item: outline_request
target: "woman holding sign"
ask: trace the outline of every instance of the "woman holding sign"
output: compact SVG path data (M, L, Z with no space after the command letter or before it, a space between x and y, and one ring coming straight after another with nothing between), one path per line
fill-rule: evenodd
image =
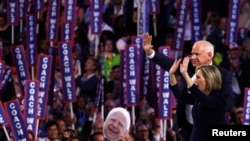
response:
M202 65L197 67L193 78L191 78L187 72L187 68L189 61L189 57L184 57L182 64L180 59L175 61L169 71L170 79L171 90L174 92L175 98L179 100L184 103L193 104L192 114L194 122L192 131L190 141L206 141L208 137L209 126L214 125L221 125L226 124L225 118L226 104L225 100L219 92L221 88L222 83L221 74L219 70L215 66L211 65ZM186 81L188 90L189 90L189 94L182 94L179 90L176 79L175 74L176 70L180 65L180 71Z

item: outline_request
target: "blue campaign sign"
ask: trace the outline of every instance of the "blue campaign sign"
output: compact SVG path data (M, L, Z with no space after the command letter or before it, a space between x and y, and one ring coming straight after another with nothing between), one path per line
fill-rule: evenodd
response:
M36 135L37 123L37 107L39 88L39 81L37 80L27 80L25 87L25 98L24 115L27 125L27 130L31 131L34 135Z
M171 119L172 115L171 112L171 95L169 85L170 81L169 74L168 72L162 69L160 69L160 74L159 81L160 79L159 86L159 117L162 119ZM160 47L159 50L162 53L167 56L170 56L170 47L168 46L164 46L166 47Z
M243 107L244 107L243 113L244 119L243 118L244 122L244 125L250 125L250 105L249 107L250 103L250 88L245 88L245 92L244 103Z
M72 55L71 50L70 43L68 42L63 42L59 44L59 50L60 62L63 79L62 77L63 89L64 100L68 102L74 102L76 100L75 87L75 81L73 71Z
M3 126L7 124L8 123L4 109L1 101L0 102L0 126Z
M18 9L18 0L8 0L7 5L7 14L8 12L7 17L7 23L10 25L17 25L18 23L18 11L17 13Z
M37 19L35 14L29 14L27 15L26 16L26 41L27 45L28 59L27 57L28 61L28 65L30 66L34 66L36 64L37 48L37 44L36 31L36 27Z
M64 19L65 21L69 21L74 22L75 16L74 18L75 14L75 10L76 0L69 0L65 1L65 13L64 17L65 15Z
M12 47L12 55L16 70L17 70L17 73L20 86L22 94L23 96L24 94L24 89L25 81L31 78L30 77L28 66L26 59L26 55L23 45L19 45L19 46Z
M59 13L60 5L60 1L58 0L51 0L49 1L48 18L48 30L46 38L49 41L57 41L58 29L58 21Z
M101 31L102 27L102 0L93 0L91 3L91 8L90 6L91 12L90 18L91 28L91 33L94 34L100 34L102 30Z
M40 84L39 85L38 104L38 110L37 115L39 119L45 119L47 106L48 93L50 81L51 72L52 62L52 56L50 55L40 55L38 60L38 66L37 70L38 70L36 79L39 80Z
M28 135L26 126L24 122L24 117L23 119L22 113L20 109L20 104L18 99L15 99L4 103L5 108L10 122L9 121L11 129L11 130L13 134L14 140L18 141L20 140L27 141L28 139Z
M136 45L130 45L126 47L126 74L127 82L127 104L131 106L139 104L139 83L138 66L138 57L137 59L138 54L137 53L138 49Z

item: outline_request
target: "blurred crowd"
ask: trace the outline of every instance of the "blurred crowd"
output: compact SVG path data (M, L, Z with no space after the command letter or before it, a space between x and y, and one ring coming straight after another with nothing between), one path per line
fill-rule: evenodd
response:
M103 48L104 56L103 64L101 64L100 57L100 49L97 55L94 50L96 42L96 35L92 34L90 28L90 4L89 0L77 0L77 4L75 8L75 23L73 44L72 51L72 58L74 69L75 84L77 100L73 104L73 117L72 115L69 104L63 100L62 83L62 77L59 60L59 56L56 56L53 93L49 103L49 107L45 120L40 120L39 125L38 140L45 140L46 138L50 140L71 141L104 141L103 130L103 123L108 112L115 107L121 106L120 94L123 89L120 84L121 77L120 62L121 56L120 51L126 48L131 42L131 38L137 35L137 8L135 5L136 0L104 0L103 5L103 17L102 30L98 40L98 47ZM232 87L236 97L235 106L229 114L229 124L243 125L243 109L244 91L246 87L250 87L250 0L241 0L238 27L246 29L247 32L243 39L229 45L224 43L226 37L228 18L228 8L229 0L222 0L218 1L212 0L204 0L202 3L202 27L203 39L211 42L215 48L215 52L214 63L231 71L234 75ZM157 118L157 114L151 100L147 97L140 97L141 102L136 107L136 124L131 126L130 133L121 141L158 141L162 140L173 141L181 141L175 121L175 109L173 109L173 115L172 119L168 121L167 135L165 139L161 138L161 120ZM20 25L15 25L15 29L14 44L11 43L12 36L11 27L7 22L6 4L9 0L0 0L0 35L3 51L2 59L8 67L12 68L13 72L12 79L3 92L1 89L1 101L5 102L11 99L20 97L20 93L19 83L10 50L11 46L25 44L25 29L20 34ZM180 0L159 0L160 4L160 13L156 15L157 19L157 31L158 35L153 37L154 47L157 47L169 45L171 47L173 43L178 10L177 6ZM37 22L39 26L39 31L37 35L37 54L46 54L46 48L52 45L46 39L47 24L48 1L45 1L45 5ZM183 46L183 54L189 53L192 47L190 19L188 15ZM104 101L97 107L95 102L100 78L104 78ZM58 29L62 26L63 20L62 16L65 8L62 2L60 10L60 17L58 21ZM153 34L153 19L151 14L149 17L149 32ZM52 46L56 46L61 40L61 31L59 30L58 42L54 42ZM6 140L3 130L0 135L0 140ZM104 105L104 116L102 116L100 105ZM30 4L29 6L31 14L34 5ZM99 69L103 66L104 75L100 76L102 70ZM131 106L126 108L131 112ZM31 138L34 138L31 132Z

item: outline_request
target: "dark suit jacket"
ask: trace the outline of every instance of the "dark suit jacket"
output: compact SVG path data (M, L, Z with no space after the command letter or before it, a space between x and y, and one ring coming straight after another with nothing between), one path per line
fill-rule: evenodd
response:
M206 141L208 137L207 136L207 130L209 126L214 125L221 125L226 124L225 116L226 106L226 101L223 95L217 90L218 91L213 91L207 96L200 91L196 85L194 85L188 89L190 92L190 94L184 94L182 93L177 85L171 87L171 89L176 98L177 99L184 102L191 103L194 105L192 111L193 120L194 122L190 140L195 141Z
M226 111L229 111L234 105L235 101L234 99L235 97L233 93L232 87L232 73L227 70L220 67L218 67L221 73L222 77L222 87L220 91L218 92L222 95L226 102ZM171 59L164 55L158 52L155 52L155 55L151 60L155 63L162 67L161 68L166 70L169 71L174 61L175 60ZM185 123L187 123L185 115L185 106L186 102L178 101L177 99L177 123L179 128L181 128L185 126ZM183 93L187 93L187 90L185 86L184 88L180 90ZM190 77L195 72L189 69L188 72L190 75Z
M114 15L114 7L115 9L114 5L110 5L112 6L107 7L106 11L105 11L103 16L104 22L113 27L113 23L114 21L113 22L114 19L110 18L110 16ZM126 8L123 6L122 6L124 11L124 9ZM125 11L122 12L124 13Z
M76 78L76 84L80 89L80 95L83 95L88 97L90 101L93 101L94 102L97 92L97 90L99 79L96 75L94 75L90 78L88 80L84 81L82 79L83 76L82 75Z

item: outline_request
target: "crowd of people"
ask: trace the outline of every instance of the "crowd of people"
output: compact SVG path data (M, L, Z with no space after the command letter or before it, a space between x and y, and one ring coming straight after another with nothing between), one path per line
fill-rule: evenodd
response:
M122 70L120 70L121 63L121 56L120 51L125 49L131 42L132 37L137 35L137 8L134 4L135 0L103 0L103 15L102 30L98 42L99 53L95 53L96 35L92 34L90 28L90 0L76 0L75 15L75 23L72 50L73 71L75 79L76 100L73 104L73 112L69 104L63 98L62 74L58 54L54 58L54 73L51 78L52 85L48 101L48 111L44 120L39 120L39 124L37 136L34 135L32 131L28 131L30 140L47 141L105 141L109 140L132 141L207 141L206 127L213 124L243 125L244 89L250 86L250 66L250 0L241 0L239 18L239 28L246 28L247 32L243 39L231 44L225 44L227 28L228 1L222 0L218 3L203 1L202 6L207 5L202 10L202 26L203 40L192 43L190 16L187 16L182 54L179 60L167 57L157 51L160 46L168 46L172 49L177 19L179 0L160 0L160 13L156 15L157 19L157 37L153 33L153 16L149 15L149 31L143 35L143 50L150 61L155 63L170 73L170 87L175 97L177 103L173 113L172 119L167 121L166 138L163 137L161 120L158 116L155 102L150 96L140 97L140 102L135 108L135 124L130 124L127 128L127 122L132 123L125 113L125 119L119 115L110 116L110 111L115 108L120 107L120 112L125 109L131 117L132 113L131 107L122 104L120 97L123 89L121 84ZM5 88L0 87L0 98L3 103L12 99L22 98L18 76L12 59L11 47L17 45L26 45L26 38L25 27L20 34L21 24L15 25L14 43L12 43L12 28L7 23L6 0L0 0L0 34L2 53L1 59L4 63L6 68L13 70L12 77ZM47 54L47 50L52 44L46 40L48 16L48 1L45 1L43 9L37 22L39 29L37 35L37 54ZM103 79L104 94L102 103L97 106L96 101L98 97L99 83ZM62 2L60 9L60 17L57 26L61 29L64 22L63 16L65 8ZM6 133L1 127L0 140L7 140ZM56 47L61 40L62 31L58 30L58 41L51 46ZM34 4L30 4L27 13L33 13ZM149 91L147 95L157 95L153 91ZM11 136L11 128L6 127ZM111 139L115 135L119 135L118 138ZM105 55L102 61L101 52ZM228 121L224 115L229 115ZM102 104L104 109L102 114Z

